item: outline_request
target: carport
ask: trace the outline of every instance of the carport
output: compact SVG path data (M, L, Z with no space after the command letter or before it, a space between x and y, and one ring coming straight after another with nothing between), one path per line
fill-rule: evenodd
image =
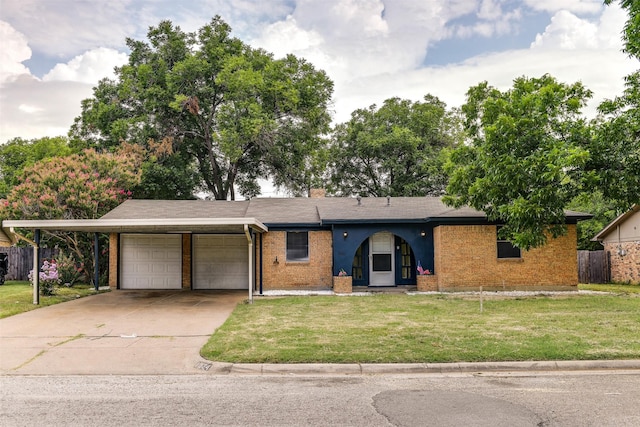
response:
M221 267L225 267L225 275L210 278L211 286L220 286L225 289L225 281L219 278L231 277L240 278L246 281L250 302L253 298L253 289L255 285L255 266L254 244L256 234L267 232L268 228L255 218L235 217L205 218L102 218L98 219L62 220L2 220L2 230L14 241L19 238L28 241L34 248L34 270L38 272L40 264L38 257L40 234L42 230L94 233L94 251L95 263L97 267L99 253L98 234L108 234L119 237L122 246L118 245L119 260L126 256L126 261L119 268L119 274L125 274L124 279L129 288L146 289L166 289L165 284L183 274L182 265L176 272L175 248L185 240L190 241L194 236L193 255L189 244L189 261L194 256L204 260L212 259L212 248L218 248L216 261ZM205 282L211 271L206 268L206 262L202 261L193 272L201 284ZM241 242L245 242L246 262L234 262L233 255L242 250ZM16 229L30 229L34 231L34 239L30 240L20 234ZM35 279L34 294L34 305L39 303L38 275L34 275ZM94 282L97 289L99 276L96 266ZM207 288L202 285L194 288ZM129 269L123 273L123 267ZM136 256L140 260L136 264Z

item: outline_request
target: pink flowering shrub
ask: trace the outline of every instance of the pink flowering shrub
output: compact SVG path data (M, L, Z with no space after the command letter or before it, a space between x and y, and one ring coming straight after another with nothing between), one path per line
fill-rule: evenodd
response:
M72 256L66 255L61 251L57 257L57 267L60 283L67 287L72 287L73 285L84 277L83 272L83 263L77 263Z
M39 273L39 279L40 293L44 296L50 296L55 294L56 287L60 284L61 281L59 277L56 261L52 259L51 262L44 260L43 264ZM29 274L29 280L33 282L33 269Z

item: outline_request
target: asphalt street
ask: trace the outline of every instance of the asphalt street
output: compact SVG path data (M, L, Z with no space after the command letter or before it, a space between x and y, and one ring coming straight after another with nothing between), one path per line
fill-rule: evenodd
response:
M221 375L63 376L0 376L0 426L35 426L50 425L105 426L213 425L228 426L570 426L640 426L640 371L610 371L550 372L489 372L409 375L399 374L367 375Z

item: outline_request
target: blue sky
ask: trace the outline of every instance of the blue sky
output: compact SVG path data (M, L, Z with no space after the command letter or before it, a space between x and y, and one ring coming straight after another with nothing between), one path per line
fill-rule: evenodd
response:
M460 106L469 87L485 80L502 90L508 88L516 77L524 75L533 77L548 73L565 82L581 81L594 92L594 100L586 113L593 115L598 101L622 93L624 76L638 68L638 63L621 52L620 34L627 15L617 6L604 7L601 0L205 0L182 2L171 0L0 0L0 144L13 137L34 138L65 134L80 110L80 101L90 96L92 87L103 77L113 77L113 68L127 61L125 38L144 39L148 28L163 19L169 19L186 31L196 31L218 13L232 27L235 35L253 46L265 48L277 57L290 53L303 57L327 72L334 82L334 122L346 121L354 109L380 103L393 96L417 100L428 94L436 95L450 106Z

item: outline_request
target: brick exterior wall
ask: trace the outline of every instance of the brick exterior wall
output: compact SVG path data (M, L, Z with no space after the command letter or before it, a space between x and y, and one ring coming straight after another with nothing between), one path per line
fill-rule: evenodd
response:
M454 225L452 226L439 226L434 229L435 271L439 290L446 291L477 289L481 286L486 290L518 289L547 290L576 289L578 281L576 225L569 225L567 234L556 239L550 239L544 247L523 252L521 259L497 259L496 225Z
M109 258L108 279L109 287L113 290L118 289L118 269L119 267L118 236L120 236L116 233L110 233L109 238Z
M640 240L633 242L609 243L604 243L605 249L609 255L610 266L611 270L611 281L621 283L640 284ZM618 252L619 247L626 252L622 257Z
M191 279L192 269L191 265L192 259L192 238L191 234L183 234L182 237L182 289L191 289Z
M309 289L330 288L333 282L332 269L332 236L331 231L309 231L309 261L301 262L286 262L286 231L271 231L263 234L263 285L263 290L284 289ZM259 268L257 268L256 280L260 280L259 273ZM256 264L259 266L259 256Z
M312 198L324 198L326 195L326 190L324 189L313 188L309 190L309 197Z

